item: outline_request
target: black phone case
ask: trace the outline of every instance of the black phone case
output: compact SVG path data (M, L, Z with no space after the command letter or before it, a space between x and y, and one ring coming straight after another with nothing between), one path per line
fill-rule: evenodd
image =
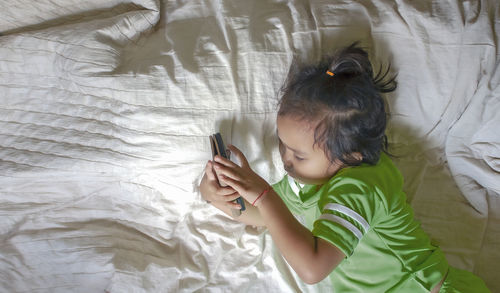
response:
M211 136L210 135L210 140L212 151L212 155L213 159L216 155L219 155L227 159L230 159L228 155L227 154L225 146L222 137L220 133L216 133ZM241 208L238 215L243 211L246 209L244 201L242 197L240 197L235 200L238 204L240 204Z

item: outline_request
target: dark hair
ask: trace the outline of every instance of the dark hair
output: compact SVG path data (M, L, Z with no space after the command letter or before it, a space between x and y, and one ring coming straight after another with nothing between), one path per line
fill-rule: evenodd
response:
M331 162L338 159L347 165L358 165L362 163L377 164L381 151L387 152L387 138L385 134L387 115L381 93L391 92L396 89L395 75L389 78L390 64L384 72L381 67L375 76L366 51L359 47L357 42L353 44L336 52L334 55L326 57L316 65L299 66L294 61L287 79L281 90L282 95L279 104L278 115L294 115L301 119L309 121L319 121L314 131L315 144L320 144ZM362 161L352 155L356 151L362 154Z

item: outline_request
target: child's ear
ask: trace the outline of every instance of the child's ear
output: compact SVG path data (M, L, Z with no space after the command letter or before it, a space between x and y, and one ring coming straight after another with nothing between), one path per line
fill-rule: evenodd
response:
M361 153L359 152L353 152L352 154L351 152L351 157L355 159L360 162L363 160L363 157Z
M362 162L363 158L362 154L359 152L352 152L345 156L345 159L351 163L348 164L360 164Z

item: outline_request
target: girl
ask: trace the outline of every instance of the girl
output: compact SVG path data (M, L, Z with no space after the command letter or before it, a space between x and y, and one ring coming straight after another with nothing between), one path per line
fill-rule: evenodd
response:
M244 155L235 146L228 146L241 162L241 166L219 156L207 163L200 189L202 196L230 216L232 209L240 206L232 201L241 195L246 200L247 209L237 220L248 224L266 226L278 248L289 264L306 283L316 283L329 276L336 292L489 292L482 280L468 272L450 268L441 250L432 244L417 222L402 190L403 178L386 153L387 141L385 134L386 113L381 93L393 91L396 87L395 78L386 79L388 72L374 76L368 54L354 43L316 65L291 70L282 92L277 119L277 132L281 157L287 174L281 182L271 186L251 169ZM228 187L220 187L214 169Z

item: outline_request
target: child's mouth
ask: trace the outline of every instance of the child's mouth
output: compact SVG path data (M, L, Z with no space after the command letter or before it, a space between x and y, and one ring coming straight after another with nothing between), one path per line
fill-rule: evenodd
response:
M296 175L293 171L293 169L287 169L285 168L286 173L287 171L288 176L289 176L295 179L298 179Z

